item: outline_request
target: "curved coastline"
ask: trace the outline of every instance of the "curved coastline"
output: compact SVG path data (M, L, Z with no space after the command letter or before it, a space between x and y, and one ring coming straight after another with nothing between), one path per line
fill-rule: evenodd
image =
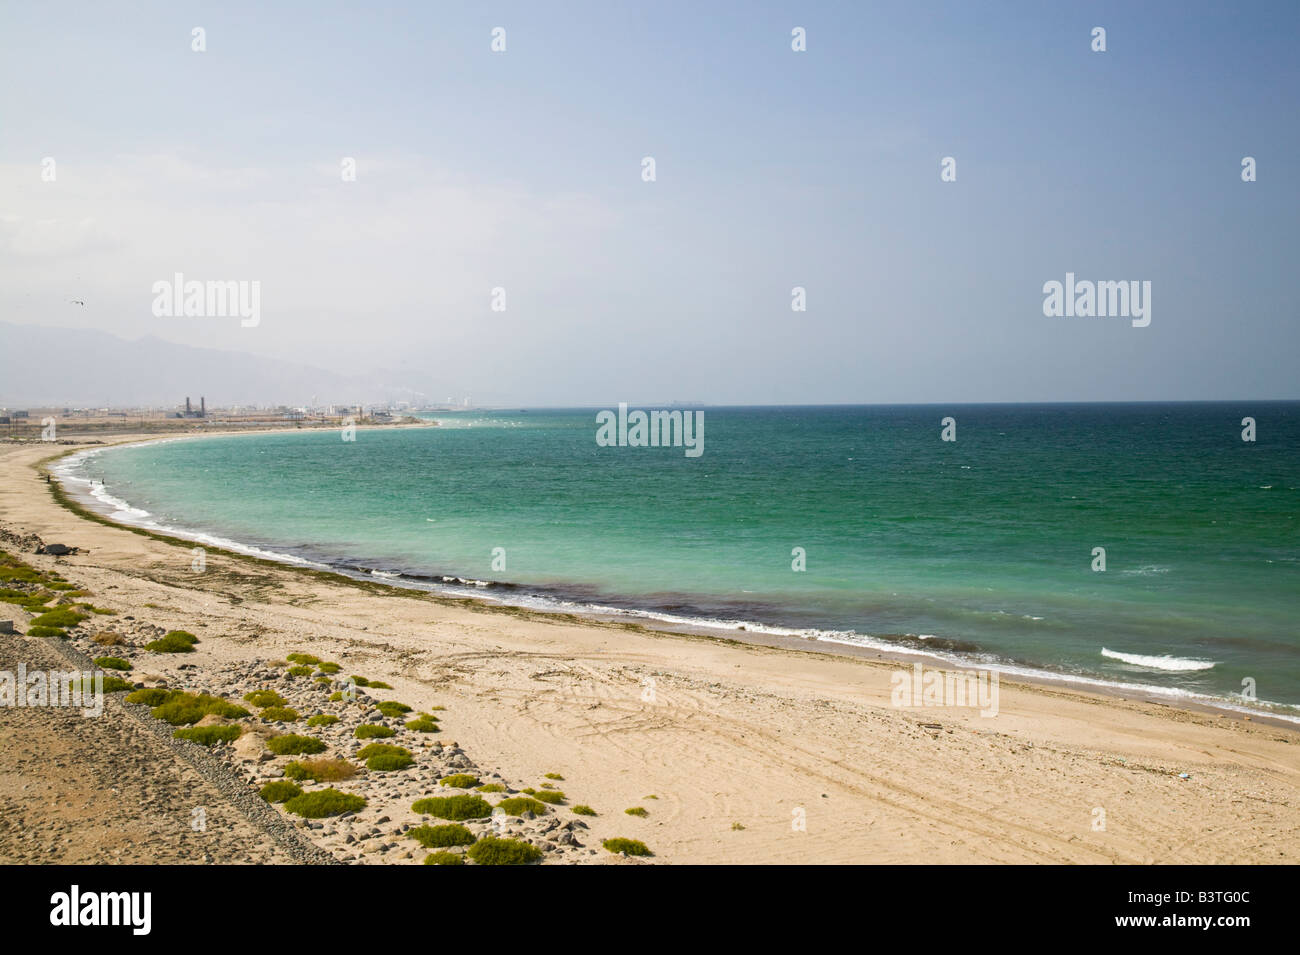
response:
M311 433L276 429L150 436L88 448L77 448L45 460L44 467L57 481L65 503L111 525L162 538L197 544L238 557L337 575L358 583L425 593L435 598L474 602L484 609L520 610L547 615L570 615L591 620L631 624L668 633L690 634L817 653L864 656L907 663L930 661L952 669L984 669L1017 682L1093 692L1119 697L1154 697L1153 702L1205 712L1241 714L1300 730L1300 706L1265 700L1249 702L1181 689L1054 670L1047 666L1006 661L974 649L949 649L961 643L931 635L892 634L893 639L848 631L801 629L755 621L695 617L626 604L577 600L547 588L504 581L488 581L451 574L412 574L330 558L321 559L251 544L204 531L150 520L152 514L112 495L108 486L93 489L89 481L70 472L89 458L110 451L168 442L241 437L245 435ZM1172 659L1172 665L1151 667L1157 671L1209 669L1213 662ZM1128 655L1106 651L1101 655L1134 665Z

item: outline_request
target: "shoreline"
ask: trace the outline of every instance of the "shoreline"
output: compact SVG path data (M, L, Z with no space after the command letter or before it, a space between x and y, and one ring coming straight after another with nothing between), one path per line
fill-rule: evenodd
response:
M998 715L986 719L970 708L894 707L890 701L891 660L804 647L775 648L755 634L700 636L442 597L212 550L204 575L190 572L190 546L58 504L39 474L49 448L0 447L0 510L6 530L85 549L67 557L16 554L37 567L55 568L93 593L95 601L164 629L191 629L203 642L185 660L208 679L268 656L305 649L391 683L397 696L418 708L445 703L444 736L518 786L558 772L570 802L592 804L591 837L643 838L662 862L1149 863L1300 861L1298 738L1264 721L1067 688L1003 679ZM1093 828L1096 808L1106 809L1107 828ZM646 818L627 817L623 808L646 807ZM603 854L572 861L619 861Z
M1084 692L1213 714L1232 714L1300 734L1300 717L1271 712L1267 706L1252 706L1226 698L1140 683L1127 683L1079 674L1055 674L1045 665L974 662L963 657L959 652L889 645L884 637L868 637L876 642L856 644L849 641L805 636L796 632L799 628L743 621L736 627L668 618L652 609L613 606L608 613L595 605L575 609L538 607L519 603L488 593L456 592L450 580L472 587L473 579L445 573L441 582L399 574L394 578L362 567L352 568L179 527L142 525L116 519L94 505L105 503L89 494L78 494L54 471L57 464L79 454L172 441L272 433L296 433L312 429L267 428L256 430L231 430L192 434L147 434L56 454L41 463L61 489L56 496L64 506L85 517L170 542L187 542L230 555L335 576L358 583L427 594L436 600L471 601L490 611L525 613L638 626L647 631L730 640L743 644L911 664L928 662L936 668L995 671L1001 680ZM366 426L372 429L438 426L435 421L422 424L402 423ZM517 588L528 586L509 582L486 582L490 586ZM1274 707L1289 705L1265 700ZM559 597L544 596L545 600L563 600Z

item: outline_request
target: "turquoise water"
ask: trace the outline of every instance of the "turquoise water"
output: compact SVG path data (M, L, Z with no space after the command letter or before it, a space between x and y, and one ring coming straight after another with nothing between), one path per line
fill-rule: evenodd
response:
M704 454L692 459L680 448L598 447L595 410L438 414L439 428L358 431L353 443L333 431L218 437L143 445L81 457L68 476L106 482L100 494L121 519L192 532L359 571L404 575L401 580L533 605L606 608L871 645L935 649L1003 666L1229 698L1251 677L1261 700L1300 705L1300 543L1300 403L772 408L706 408ZM1242 442L1240 420L1257 419L1257 442ZM956 418L956 442L942 442L940 418ZM1094 547L1106 548L1106 571L1092 570ZM806 550L806 571L791 569L795 547ZM494 548L504 549L504 569L493 569Z

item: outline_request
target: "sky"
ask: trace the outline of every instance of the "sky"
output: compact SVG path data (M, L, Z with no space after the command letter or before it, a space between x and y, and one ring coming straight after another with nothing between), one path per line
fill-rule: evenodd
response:
M752 404L1300 398L1300 312L1294 286L1300 217L1300 3L309 3L0 4L0 321L103 331L310 363L346 375L382 370L439 400L455 395L482 404L614 406L618 401ZM1044 285L1070 272L1080 280L1151 282L1151 321L1043 315ZM154 315L154 284L179 272L189 280L260 282L260 318ZM806 311L791 310L793 288L806 289ZM1245 156L1256 159L1256 182L1242 182ZM956 181L941 181L943 158L955 159ZM343 181L343 158L356 159L356 181ZM1093 28L1105 28L1106 52L1094 52ZM493 288L505 289L505 311L493 311ZM792 50L794 28L805 30L806 51ZM492 51L495 27L505 30L505 52ZM654 158L655 181L643 179L643 158Z

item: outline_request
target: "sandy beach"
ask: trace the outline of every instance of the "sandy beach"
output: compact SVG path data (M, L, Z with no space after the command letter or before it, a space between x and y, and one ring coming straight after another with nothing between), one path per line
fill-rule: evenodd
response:
M891 700L891 674L911 666L875 653L836 654L547 615L435 597L210 551L202 573L193 571L191 547L90 520L61 505L38 470L42 461L69 448L37 444L0 444L0 548L43 572L55 570L116 615L94 622L129 636L183 629L200 637L194 654L141 655L133 679L153 685L239 688L289 653L309 653L392 686L377 698L402 701L420 712L441 706L438 741L418 741L424 761L401 781L372 786L363 819L377 830L419 822L408 806L413 790L437 796L436 774L463 765L514 790L543 785L547 773L562 776L565 803L519 826L522 837L552 843L546 862L631 863L600 848L603 839L641 839L663 864L780 863L1264 863L1300 863L1300 733L1236 714L1182 709L1163 703L1001 680L996 717L968 707L896 707ZM0 827L0 860L93 861L112 857L73 849L87 831L120 829L136 810L104 791L115 774L99 763L117 759L123 788L142 771L126 738L132 724L113 708L71 732L67 713L0 709L0 801L33 829L54 797L41 775L76 773L94 817L39 837ZM159 828L130 850L138 861L292 861L292 852L271 845L256 859L236 832L257 822L225 805L228 796L180 760L161 758L147 770L161 785L202 788L209 824L207 841L180 825ZM327 822L302 834L339 861L419 862L411 840L369 853L356 848L355 835ZM0 635L6 666L48 655L51 639ZM79 549L65 558L24 552L18 542L33 536ZM13 742L66 757L61 765L21 759ZM249 780L274 778L285 761L252 759ZM0 613L24 631L28 614L6 603ZM578 818L570 808L581 803L598 813Z

